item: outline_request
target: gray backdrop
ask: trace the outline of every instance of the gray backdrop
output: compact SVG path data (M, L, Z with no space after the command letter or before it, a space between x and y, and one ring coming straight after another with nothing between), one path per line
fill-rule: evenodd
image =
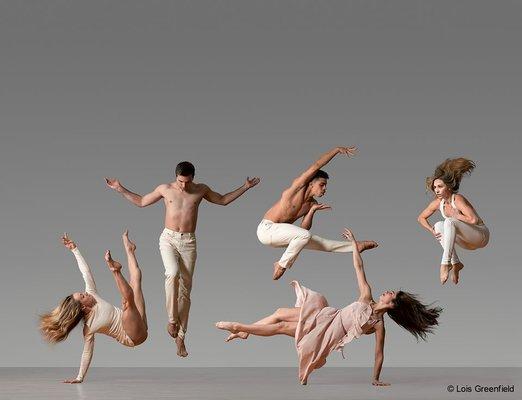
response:
M212 326L217 319L251 321L280 307L293 305L295 297L288 283L292 278L326 295L332 305L341 307L358 297L350 256L305 252L279 283L271 281L272 265L282 251L261 246L255 233L258 221L292 179L323 152L336 145L358 145L361 154L355 159L337 158L325 169L332 175L325 199L334 209L316 215L313 232L336 238L344 225L353 228L359 238L373 238L382 244L378 250L364 254L368 277L376 292L403 287L445 307L440 327L427 343L418 343L389 319L385 366L521 366L520 348L513 340L522 327L517 306L521 274L516 248L520 239L521 109L521 4L514 1L351 1L147 1L1 1L0 6L0 161L1 209L0 366L77 366L82 348L80 328L67 341L52 348L43 342L37 331L37 314L54 307L61 297L84 287L73 257L58 243L60 232L67 231L76 240L93 270L101 296L119 306L117 289L103 262L103 250L111 248L115 257L124 257L119 236L126 226L137 243L150 327L149 341L130 351L107 337L97 336L94 366L294 366L297 358L289 337L253 338L247 342L223 343L225 334ZM157 245L163 222L163 204L139 210L105 187L103 176L115 176L140 194L172 179L174 166L183 159L195 162L198 180L223 193L240 186L247 175L261 175L263 183L227 207L202 204L198 229L199 251L187 345L191 356L183 361L176 357L174 343L165 331L163 269ZM488 248L460 254L465 265L460 286L438 284L439 244L415 222L418 213L430 199L423 187L424 178L446 157L463 155L476 160L478 168L462 185L462 193L469 197L493 232ZM328 366L365 366L373 363L373 338L367 337L348 345L346 362L337 353L329 358Z

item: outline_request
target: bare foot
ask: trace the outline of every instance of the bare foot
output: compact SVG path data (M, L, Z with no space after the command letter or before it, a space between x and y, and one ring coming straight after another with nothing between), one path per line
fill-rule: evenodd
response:
M453 270L452 276L452 280L454 284L458 284L459 282L459 273L464 267L464 265L460 262L456 264L452 264L452 272Z
M105 260L111 272L118 272L121 270L122 266L120 263L114 260L113 260L111 255L110 250L107 250L105 254Z
M303 380L302 382L301 380L301 385L307 385L307 380Z
M225 342L229 342L237 338L243 339L244 340L248 338L249 334L245 332L239 332L237 333L231 333L225 340Z
M441 284L445 284L449 276L449 273L452 268L451 264L441 264L440 269L440 280Z
M172 338L176 339L178 335L179 327L180 326L176 323L170 323L170 321L167 325L167 331Z
M274 263L273 280L278 280L284 274L286 269L280 266L278 262L276 262Z
M233 322L221 321L220 321L215 324L215 326L219 329L226 330L231 332L232 333L239 333L239 332L235 326L237 324Z
M125 231L122 236L123 243L126 250L133 253L136 249L136 245L129 239L128 234L128 230L125 230Z
M378 243L374 241L357 241L357 247L360 253L364 252L366 250L372 249L378 247Z
M175 340L177 347L177 354L178 356L183 358L188 356L188 353L185 347L184 340L179 337L178 336Z

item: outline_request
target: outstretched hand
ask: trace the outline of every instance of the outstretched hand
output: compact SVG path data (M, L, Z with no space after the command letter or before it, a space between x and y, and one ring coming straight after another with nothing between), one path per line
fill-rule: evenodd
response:
M326 210L331 210L332 207L330 205L322 203L316 203L311 206L311 210L313 211Z
M73 250L77 247L75 243L71 240L69 238L67 234L68 233L64 233L61 238L62 242L66 248L67 248L72 251Z
M337 147L337 151L338 150L340 154L344 154L350 157L355 155L356 154L358 149L354 146L349 146L351 147Z
M121 184L119 180L115 178L113 178L105 177L105 180L108 187L112 189L117 191L120 190L121 186Z
M377 386L391 386L391 384L390 383L386 383L379 380L373 380L372 385Z
M347 228L346 227L341 235L348 240L354 242L355 240L355 238L353 232L349 229Z
M248 177L247 178L244 185L245 185L246 188L249 189L255 186L260 182L260 178L258 177L251 177L253 178Z
M67 379L63 381L63 383L74 384L81 383L84 381L77 379Z

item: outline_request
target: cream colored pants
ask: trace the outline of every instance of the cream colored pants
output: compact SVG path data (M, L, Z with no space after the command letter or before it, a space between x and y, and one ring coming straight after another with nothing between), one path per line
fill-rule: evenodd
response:
M485 247L489 241L489 229L484 225L474 225L463 222L454 218L447 218L443 221L437 222L434 226L434 230L442 235L439 241L443 248L443 254L441 264L456 264L460 262L455 249L455 243L466 250L473 250Z
M352 242L325 239L316 235L312 235L309 231L292 224L284 223L275 223L269 220L262 220L257 229L257 234L258 238L262 244L274 247L287 247L278 264L283 268L289 268L293 265L301 250L306 249L330 252L341 252L345 253L353 251Z
M187 330L189 313L191 303L190 296L192 285L192 279L194 271L197 254L196 238L194 233L181 233L165 228L159 239L159 246L165 270L165 283L166 305L169 323L177 323L180 328L177 336L183 339Z

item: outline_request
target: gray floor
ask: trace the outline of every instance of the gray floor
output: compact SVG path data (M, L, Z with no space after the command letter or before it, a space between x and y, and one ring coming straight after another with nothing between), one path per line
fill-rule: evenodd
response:
M295 368L92 368L85 383L77 385L60 384L61 379L74 376L75 368L0 368L0 399L171 399L239 399L243 400L256 399L311 399L315 400L324 399L423 399L522 399L522 368L385 368L384 375L393 385L384 389L369 385L370 370L366 368L323 368L312 375L307 386L298 385ZM489 386L504 385L514 385L515 393L475 393L475 385ZM448 385L471 388L472 392L447 392Z

